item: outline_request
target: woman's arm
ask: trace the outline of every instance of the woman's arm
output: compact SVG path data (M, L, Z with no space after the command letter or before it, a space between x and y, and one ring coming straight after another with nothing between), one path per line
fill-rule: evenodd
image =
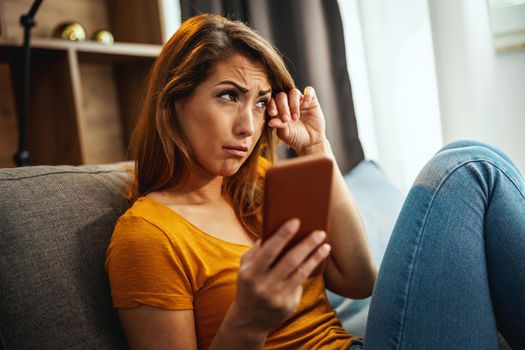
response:
M262 349L266 340L267 332L253 330L248 327L241 321L242 317L237 304L234 302L228 311L222 324L213 341L210 350L217 350L254 349L252 350Z
M325 119L313 88L308 86L304 91L304 95L297 89L292 89L288 93L280 92L270 101L267 110L270 117L269 125L277 130L277 134L280 139L295 150L300 155L305 155L317 153L325 154L334 159L334 167L329 220L329 239L333 252L328 259L324 276L327 287L336 293L345 296L355 298L364 298L371 294L375 282L376 270L369 252L365 231L355 204L336 163L325 134Z
M377 273L375 265L372 260L364 227L354 200L346 184L327 140L317 145L305 148L300 155L315 154L323 154L332 158L334 166L328 228L329 235L328 240L332 248L332 253L328 258L324 275L327 288L337 294L352 298L364 298L371 295Z
M193 310L166 310L144 305L139 307L131 309L118 309L119 317L129 345L130 349L135 350L145 350L154 349L165 350L182 349L187 350L197 349L196 335L195 331Z
M135 350L147 350L151 349L166 350L190 350L197 349L197 343L193 310L167 310L144 305L133 309L119 309L118 312L130 349ZM235 307L231 307L218 332L210 349L262 349L267 335L261 333L255 333L243 328L238 324Z

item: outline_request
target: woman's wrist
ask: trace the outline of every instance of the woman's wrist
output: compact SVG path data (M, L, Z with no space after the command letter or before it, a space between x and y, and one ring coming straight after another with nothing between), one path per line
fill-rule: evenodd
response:
M223 344L228 342L233 339L234 339L235 344L233 348L246 349L244 348L257 349L262 348L265 342L268 332L257 330L250 326L243 318L236 302L234 302L231 306L226 315L214 342Z
M318 142L304 147L296 153L300 156L312 155L314 154L325 155L329 157L333 158L333 155L331 147L327 139Z

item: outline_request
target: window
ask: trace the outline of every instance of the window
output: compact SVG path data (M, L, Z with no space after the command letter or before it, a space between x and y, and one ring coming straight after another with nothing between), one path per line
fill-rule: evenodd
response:
M489 0L491 19L493 37L496 50L500 52L521 49L525 49L525 0Z

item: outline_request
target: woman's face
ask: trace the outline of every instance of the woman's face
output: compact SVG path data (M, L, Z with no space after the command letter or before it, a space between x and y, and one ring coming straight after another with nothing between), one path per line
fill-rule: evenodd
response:
M214 176L229 176L235 174L242 164L248 158L261 135L264 127L266 106L271 98L271 88L265 68L261 63L253 61L240 54L234 54L228 58L218 63L209 77L196 88L192 96L182 102L177 103L176 108L178 118L183 131L193 152L196 162L205 173Z

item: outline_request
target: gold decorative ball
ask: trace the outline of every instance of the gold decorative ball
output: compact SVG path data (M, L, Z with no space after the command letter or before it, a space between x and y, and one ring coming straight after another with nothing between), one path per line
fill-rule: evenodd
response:
M107 30L97 30L93 35L93 40L102 43L106 45L110 45L114 43L114 38L111 32Z
M84 41L86 38L86 32L84 28L80 23L76 22L68 22L59 24L54 31L53 37L60 38L67 40L76 41Z

